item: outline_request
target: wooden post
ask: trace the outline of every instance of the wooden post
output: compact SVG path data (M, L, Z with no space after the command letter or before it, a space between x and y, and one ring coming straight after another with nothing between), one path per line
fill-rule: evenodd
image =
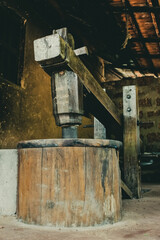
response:
M94 117L94 139L106 139L106 129L102 123L97 119Z
M48 73L52 76L51 80L51 84L53 107L53 111L57 125L62 127L62 138L77 138L77 126L81 124L81 121L83 113L83 87L82 83L78 80L78 75L72 71L66 66L61 62L62 59L58 57L59 63L57 67L51 66L51 62L46 62L44 67ZM68 33L67 28L61 28L63 29L54 30L52 35L48 36L42 40L38 41L39 44L35 45L35 55L36 59L50 59L52 55L52 57L57 55L57 46L53 46L53 40L56 35L60 36L65 42L69 44L72 49L74 49L74 40L71 34ZM85 47L75 50L75 54L78 55L87 54L87 51ZM62 65L59 69L59 67L62 63Z
M58 73L53 73L52 77L51 86L52 91L53 107L53 112L55 117L56 123L58 126L67 127L79 125L81 124L81 117L83 114L83 85L79 82L77 74L71 71L70 71L65 70Z
M94 139L106 139L106 129L104 125L96 118L94 116ZM106 93L106 89L102 89L105 91Z
M141 188L140 171L139 160L138 158L140 149L140 145L139 126L137 125L138 117L138 90L136 86L127 86L123 87L123 105L124 127L124 137L123 135L124 143L124 177L126 185L127 185L132 192L133 193L133 197L140 198L141 194Z

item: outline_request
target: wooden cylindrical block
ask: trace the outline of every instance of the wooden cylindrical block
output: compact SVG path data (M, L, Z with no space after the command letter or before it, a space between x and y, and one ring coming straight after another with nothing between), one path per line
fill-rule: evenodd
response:
M18 145L19 157L18 190L17 217L27 223L65 227L82 226L93 226L118 221L121 217L121 192L120 181L119 158L119 148L121 144L119 141L92 139L56 139L52 140L35 140L22 142Z

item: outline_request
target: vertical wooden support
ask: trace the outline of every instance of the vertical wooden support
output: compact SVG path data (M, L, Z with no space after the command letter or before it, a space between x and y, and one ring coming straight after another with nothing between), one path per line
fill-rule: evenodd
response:
M133 197L139 198L141 195L141 187L140 172L139 159L138 159L140 148L140 141L139 126L137 125L138 117L138 90L136 86L126 86L124 87L123 88L123 105L124 127L124 131L123 135L124 143L124 176L125 182L126 184L133 193Z
M53 106L53 110L57 126L70 126L79 125L81 124L81 120L83 113L83 85L79 82L77 74L71 71L70 71L65 70L58 73L53 73L52 78L52 82L51 86L52 90Z

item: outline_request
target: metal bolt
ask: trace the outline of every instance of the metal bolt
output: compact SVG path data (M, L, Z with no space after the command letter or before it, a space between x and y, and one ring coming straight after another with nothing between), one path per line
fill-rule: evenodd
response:
M129 93L127 96L127 99L130 99L131 97L131 95Z
M131 108L129 106L127 109L127 112L131 112Z

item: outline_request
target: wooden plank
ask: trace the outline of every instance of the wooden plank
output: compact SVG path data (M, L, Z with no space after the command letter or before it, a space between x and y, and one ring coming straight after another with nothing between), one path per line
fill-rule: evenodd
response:
M23 219L26 222L35 223L39 223L41 218L41 167L42 153L42 149L40 148L38 149L23 149L19 150L19 164L18 185L18 197L17 208L18 212L17 215L19 219Z
M121 219L121 206L122 208L121 199L120 174L119 167L119 152L116 152L115 149L110 149L94 148L90 147L90 148L86 147L86 151L85 156L86 154L85 164L86 176L90 176L86 180L86 196L88 196L86 203L86 209L89 209L91 206L94 210L94 203L93 198L95 198L97 203L102 203L104 200L103 207L97 204L94 216L98 219L100 215L102 215L105 209L105 214L104 219L106 218L108 222L116 222ZM94 219L90 219L92 220L94 225ZM98 211L98 216L97 214Z
M121 187L127 194L131 199L133 198L133 194L124 182L121 180Z
M140 171L139 160L138 158L140 150L140 141L139 126L137 125L138 117L138 90L136 86L126 86L124 87L123 88L123 105L124 127L123 137L124 147L124 178L127 185L132 192L134 197L138 197L138 199L141 195Z
M51 148L49 149L43 148L42 150L43 154L41 167L41 171L42 177L41 175L42 180L41 189L41 217L40 224L42 225L46 224L47 225L52 225L52 215L54 212L55 203L54 199L56 184L56 173L57 169L56 168L56 164L54 160L55 154L56 149Z

